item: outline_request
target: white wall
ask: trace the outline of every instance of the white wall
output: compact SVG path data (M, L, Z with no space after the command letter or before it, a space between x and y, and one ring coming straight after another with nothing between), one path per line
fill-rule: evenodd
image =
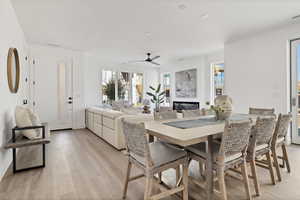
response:
M200 107L206 107L206 102L212 100L211 93L211 89L212 91L211 84L212 75L211 68L211 64L217 62L224 61L224 53L223 49L209 54L199 55L201 56L187 58L174 61L161 68L160 73L162 74L167 72L171 73L171 100L174 101L200 101ZM176 98L175 93L175 73L183 70L197 68L197 98Z
M31 56L35 61L35 68L34 79L36 83L35 88L35 93L34 98L36 102L36 109L42 121L48 122L51 129L60 129L58 114L58 97L57 99L58 91L58 63L67 60L73 62L73 128L85 128L84 121L84 94L83 87L84 83L83 76L84 67L83 62L83 55L81 52L54 47L38 45L30 45L30 52Z
M236 112L248 112L249 106L275 108L277 113L281 112L285 113L289 111L289 48L288 46L289 40L300 37L300 28L299 24L293 24L279 29L253 35L237 41L229 42L225 44L225 92L233 98L234 104L234 108Z
M289 76L290 72L289 65L289 40L300 37L300 28L299 24L294 24L288 26L249 36L249 37L226 43L225 46L225 92L233 98L234 104L234 111L243 113L248 112L249 106L258 107L275 108L276 113L286 113L290 111L290 93ZM290 143L290 137L288 137L287 142Z
M0 24L1 28L0 47L0 103L0 146L0 181L3 176L6 170L11 162L12 155L10 150L4 150L3 146L6 142L11 136L11 128L15 125L14 118L14 110L16 105L22 104L22 100L28 98L28 85L25 81L25 78L28 74L28 63L24 60L27 55L27 45L25 41L23 32L20 26L16 17L15 12L11 4L10 0L0 0ZM9 47L14 47L18 49L19 54L20 58L21 76L21 83L19 92L15 94L10 93L7 82L7 55Z
M102 101L101 78L102 78L101 73L102 70L117 70L127 72L140 72L144 74L144 98L147 91L150 85L157 86L159 82L159 69L148 65L139 64L112 66L107 66L101 62L101 58L94 55L85 54L85 59L84 78L85 82L84 85L85 99L85 103L86 107L91 106L100 105Z

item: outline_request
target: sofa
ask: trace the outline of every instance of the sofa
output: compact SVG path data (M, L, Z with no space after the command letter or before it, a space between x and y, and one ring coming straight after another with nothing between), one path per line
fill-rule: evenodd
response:
M125 140L123 134L121 120L123 118L132 119L138 122L142 122L146 121L153 120L153 114L141 114L143 113L130 114L123 112L105 108L95 107L91 107L86 109L86 128L95 134L114 147L119 150L125 149Z

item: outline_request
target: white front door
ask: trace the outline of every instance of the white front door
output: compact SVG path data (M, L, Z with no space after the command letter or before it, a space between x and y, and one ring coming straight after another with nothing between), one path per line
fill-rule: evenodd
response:
M291 110L293 115L292 128L292 143L299 144L300 144L300 107L299 103L300 97L300 40L295 40L291 42Z
M72 59L65 59L61 60L37 58L33 67L34 75L34 82L33 86L34 90L34 103L34 111L39 115L42 122L48 122L51 130L67 129L71 129L73 126L73 63Z

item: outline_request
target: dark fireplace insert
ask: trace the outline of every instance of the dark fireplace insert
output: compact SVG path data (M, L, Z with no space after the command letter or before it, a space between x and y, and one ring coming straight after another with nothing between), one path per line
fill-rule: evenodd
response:
M196 110L200 108L200 103L198 102L189 102L177 101L173 101L173 110L175 110L180 113L183 111L181 110Z

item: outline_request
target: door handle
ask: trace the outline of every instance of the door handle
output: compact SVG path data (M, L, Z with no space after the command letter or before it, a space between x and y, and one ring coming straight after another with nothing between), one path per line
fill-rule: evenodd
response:
M72 97L69 97L68 100L72 100Z
M68 104L72 104L73 102L72 101L68 101Z

